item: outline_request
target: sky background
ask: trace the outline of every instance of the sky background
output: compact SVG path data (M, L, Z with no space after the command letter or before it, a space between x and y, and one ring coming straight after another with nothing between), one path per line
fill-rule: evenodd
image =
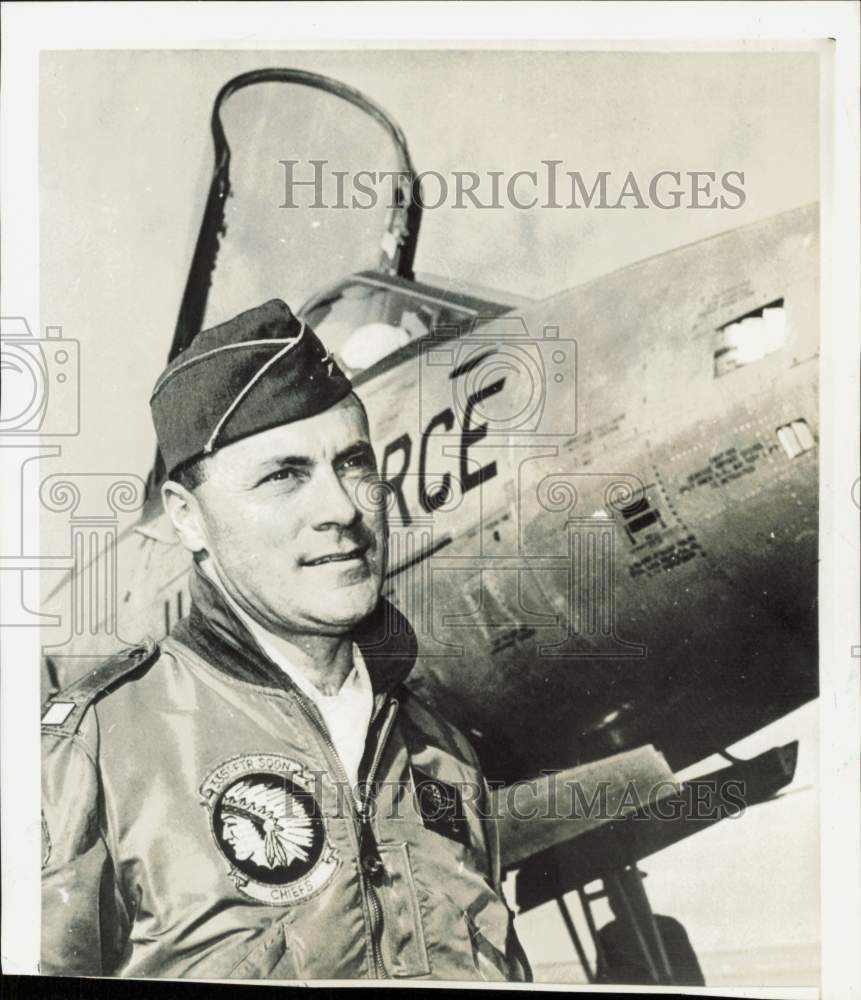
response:
M217 89L231 76L249 69L277 65L309 69L352 84L383 105L404 128L417 170L535 170L542 159L558 159L587 178L602 170L647 179L658 170L744 170L747 201L740 210L639 210L425 211L416 264L454 286L468 282L541 298L631 262L818 199L818 63L814 53L632 53L509 51L306 51L296 52L44 52L40 80L41 317L81 344L81 431L64 442L62 459L43 461L41 471L147 473L155 446L147 406L150 389L166 359L211 171L210 106ZM812 983L811 954L818 940L818 826L815 791L817 706L811 704L736 749L752 753L800 736L802 747L793 794L689 839L643 864L654 908L682 919L697 950L709 955L714 979L765 982L756 956L781 955L768 975L781 982L791 956ZM519 923L523 941L536 962L568 962L573 951L552 905L525 915ZM285 266L297 287L313 286L315 262L302 255L302 220L278 209L282 188L273 162L270 226L284 228ZM335 160L349 158L345 131L325 119L305 122L292 110L318 148ZM249 307L269 290L273 269L253 266L234 274L234 296L248 289ZM45 551L62 549L66 525L45 518ZM298 126L272 147L305 158ZM724 974L718 955L747 949ZM344 261L348 272L368 263Z

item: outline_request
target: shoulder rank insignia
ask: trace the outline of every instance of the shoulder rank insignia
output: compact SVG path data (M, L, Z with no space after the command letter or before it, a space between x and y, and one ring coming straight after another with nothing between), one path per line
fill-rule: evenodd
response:
M41 725L53 731L71 735L76 732L87 709L98 696L108 691L130 673L150 663L158 653L158 646L154 643L148 643L118 652L65 688L51 696L42 708Z
M415 799L417 808L425 828L465 846L469 844L469 828L464 812L462 797L458 788L426 773L413 766L412 771L415 790Z

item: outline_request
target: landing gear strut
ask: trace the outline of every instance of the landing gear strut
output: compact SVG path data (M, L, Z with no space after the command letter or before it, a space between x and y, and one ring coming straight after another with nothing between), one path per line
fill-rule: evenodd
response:
M704 980L694 951L682 925L671 917L653 914L642 880L642 874L635 864L604 876L602 890L588 893L582 885L577 890L596 955L594 969L590 964L564 898L558 896L557 903L564 923L590 983L677 985L704 985ZM596 929L591 903L600 898L607 898L614 916L613 920L600 929Z
M793 780L799 744L795 741L773 748L749 760L741 760L724 751L731 765L685 782L674 792L625 817L612 817L577 833L575 822L570 836L532 854L526 849L529 827L519 821L509 841L517 870L516 896L519 912L525 912L554 898L590 983L705 985L695 952L681 923L668 916L652 913L637 862L751 806L768 800ZM595 968L590 965L563 897L576 889L596 952ZM597 898L607 898L615 918L601 929L596 929L590 904ZM603 885L601 892L587 894L584 887L601 878Z

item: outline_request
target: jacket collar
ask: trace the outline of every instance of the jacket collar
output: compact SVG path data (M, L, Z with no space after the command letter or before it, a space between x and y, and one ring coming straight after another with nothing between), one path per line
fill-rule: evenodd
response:
M259 685L282 689L292 689L293 685L285 673L268 658L230 607L216 586L194 565L190 579L191 607L189 614L174 626L170 635L190 647L215 668L239 680ZM404 681L414 665L417 652L417 644L414 632L408 622L393 605L381 597L375 609L354 631L353 639L360 648L368 670L375 696L388 693Z

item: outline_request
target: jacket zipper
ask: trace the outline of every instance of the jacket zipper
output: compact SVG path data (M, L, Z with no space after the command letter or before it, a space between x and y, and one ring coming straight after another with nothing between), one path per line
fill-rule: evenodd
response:
M300 691L295 690L295 697L303 712L316 729L324 744L343 784L349 789L350 810L357 836L359 848L359 864L360 878L371 916L371 946L375 978L387 978L379 946L383 918L382 907L368 874L363 867L363 848L366 836L373 836L370 820L371 787L392 728L399 704L396 698L389 699L386 719L381 730L366 780L366 794L359 799L357 811L349 779L341 762L333 741L319 712ZM377 719L378 713L371 720L371 725Z
M389 702L386 718L380 733L366 780L366 794L362 797L360 807L360 869L363 856L363 847L366 836L371 838L376 848L376 843L371 825L370 813L372 785L398 709L398 701L393 698ZM371 934L372 951L377 978L386 978L386 971L380 948L380 942L383 926L383 915L381 903L368 873L363 871L363 881L369 902L369 908L373 912ZM375 849L375 862L381 869L382 864Z

